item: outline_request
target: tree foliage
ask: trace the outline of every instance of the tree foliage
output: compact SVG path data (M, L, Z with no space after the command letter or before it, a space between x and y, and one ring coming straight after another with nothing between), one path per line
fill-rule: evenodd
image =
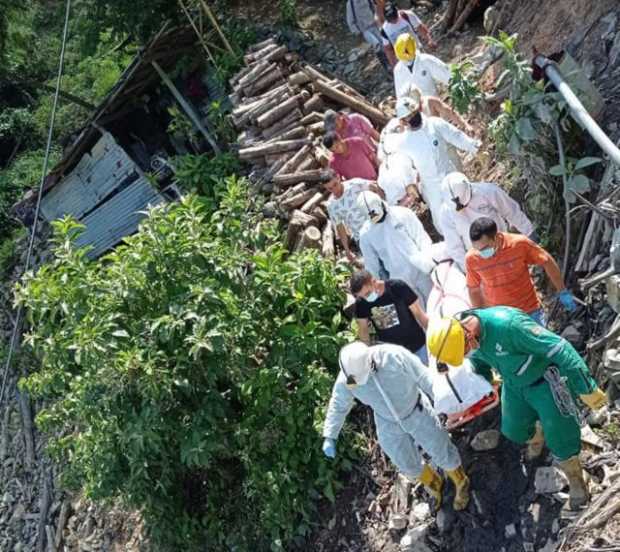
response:
M195 196L186 197L181 204L153 209L138 233L99 263L88 261L84 250L71 244L81 228L67 219L55 223L55 259L19 287L18 298L27 310L32 330L27 341L43 364L22 383L47 405L38 416L39 427L53 435L50 451L65 462L64 480L96 499L121 497L129 506L142 509L152 535L163 550L221 549L252 550L280 549L306 533L314 499L322 495L333 497L333 465L322 458L319 429L333 378L328 371L344 338L339 311L344 297L339 287L346 275L312 251L288 258L273 223L259 222L251 213L251 200L244 182L231 177L219 193L217 210Z

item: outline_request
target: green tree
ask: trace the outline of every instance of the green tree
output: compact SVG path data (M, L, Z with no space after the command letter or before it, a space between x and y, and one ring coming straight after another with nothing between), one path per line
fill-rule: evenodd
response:
M333 463L322 458L319 433L324 407L332 385L336 353L346 336L340 316L344 272L311 252L288 257L273 222L259 221L252 213L252 200L245 182L231 177L218 193L219 208L190 195L182 203L152 210L139 232L101 262L91 262L71 244L80 227L70 220L56 222L55 259L19 287L18 299L27 309L31 330L27 341L41 360L41 367L22 383L47 405L36 418L40 428L51 435L51 452L64 463L64 481L96 499L121 497L130 507L142 509L151 534L162 550L221 549L254 550L281 549L307 532L314 500L322 495L334 498Z

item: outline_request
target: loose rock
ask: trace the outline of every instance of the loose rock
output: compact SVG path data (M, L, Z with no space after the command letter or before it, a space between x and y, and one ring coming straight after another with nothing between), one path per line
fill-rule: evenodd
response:
M479 451L485 451L494 449L498 446L500 438L500 432L496 430L486 430L478 433L471 442L471 446L474 450Z
M562 471L554 466L549 467L541 467L537 469L535 477L535 489L538 494L550 494L559 492L568 485L568 480Z

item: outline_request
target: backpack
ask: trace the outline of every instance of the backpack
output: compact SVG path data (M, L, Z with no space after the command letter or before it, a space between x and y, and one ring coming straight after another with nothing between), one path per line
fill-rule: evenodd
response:
M407 22L411 29L412 33L416 36L414 27L413 26L409 17L405 10L399 10L399 15ZM380 32L381 34L385 39L389 41L393 48L394 44L393 43L387 34L382 28Z

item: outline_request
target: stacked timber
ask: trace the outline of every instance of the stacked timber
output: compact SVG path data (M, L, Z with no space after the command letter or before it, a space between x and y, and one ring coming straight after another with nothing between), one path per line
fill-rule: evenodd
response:
M272 203L280 214L288 221L287 244L290 250L313 248L320 250L325 257L335 257L335 232L328 220L326 205L328 195L320 185L329 178L326 168L328 153L322 146L324 112L328 109L346 109L363 114L380 130L388 120L385 113L370 103L358 92L343 82L325 74L309 64L301 62L298 56L279 44L273 37L251 46L244 57L245 65L231 80L232 93L230 99L233 105L231 120L238 133L237 146L240 159L252 165L261 185L272 194Z

